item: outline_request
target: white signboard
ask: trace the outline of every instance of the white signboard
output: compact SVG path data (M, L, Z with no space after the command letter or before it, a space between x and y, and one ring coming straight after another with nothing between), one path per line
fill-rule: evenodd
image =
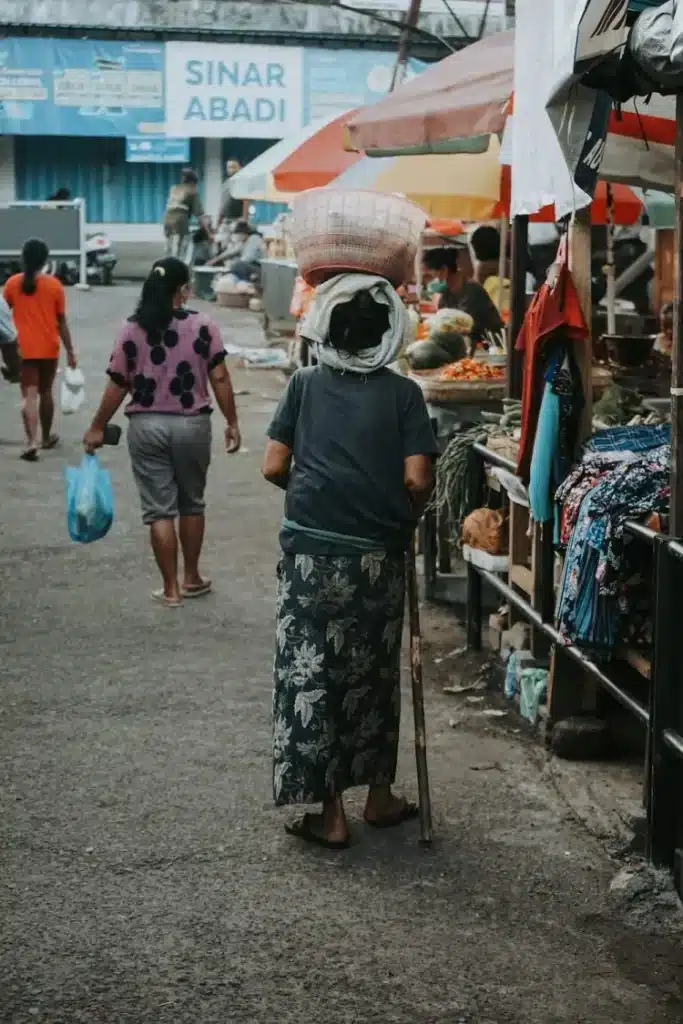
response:
M586 65L612 53L616 53L625 45L628 34L627 18L628 8L628 0L586 0L585 9L578 25L575 58L575 70L584 70Z
M167 42L166 47L166 82L165 121L167 134L182 137L281 138L302 127L303 108L302 95L303 64L301 48L258 46L218 43Z

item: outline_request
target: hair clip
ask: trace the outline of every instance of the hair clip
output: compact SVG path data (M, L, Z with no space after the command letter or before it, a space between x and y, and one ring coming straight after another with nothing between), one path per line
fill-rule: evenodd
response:
M156 266L153 271L153 272L158 274L163 277L164 276L165 276L166 271L164 267L160 266Z

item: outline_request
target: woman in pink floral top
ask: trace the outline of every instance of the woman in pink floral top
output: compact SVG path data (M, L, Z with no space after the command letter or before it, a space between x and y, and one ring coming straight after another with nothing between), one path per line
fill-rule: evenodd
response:
M184 308L189 291L189 268L180 260L170 257L156 262L143 287L136 313L125 323L116 340L107 371L109 377L99 407L83 440L87 451L92 452L103 444L105 428L128 394L130 399L125 411L129 418L128 443L134 476L140 495L144 522L150 526L151 543L163 581L163 589L154 592L154 598L169 607L179 607L183 597L198 597L210 593L211 581L201 576L198 563L204 536L204 493L211 452L211 389L225 420L225 445L229 454L238 451L241 442L233 391L219 329L207 315ZM185 564L182 587L178 578L178 540Z

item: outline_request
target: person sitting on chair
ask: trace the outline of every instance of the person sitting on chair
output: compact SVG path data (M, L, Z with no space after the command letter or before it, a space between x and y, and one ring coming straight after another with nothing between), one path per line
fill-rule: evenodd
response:
M225 265L227 271L241 281L252 281L260 276L260 267L261 261L265 255L265 243L262 235L251 225L247 221L241 220L236 223L233 231L234 246L221 252L213 259L207 262L207 266Z

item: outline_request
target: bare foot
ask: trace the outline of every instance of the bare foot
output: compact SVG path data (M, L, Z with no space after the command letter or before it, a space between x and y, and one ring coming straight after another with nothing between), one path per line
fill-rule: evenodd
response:
M331 823L326 820L325 814L316 814L306 813L303 817L286 826L285 829L290 835L316 845L335 850L345 849L349 844L349 832L345 822L341 823L337 822Z
M393 794L389 786L377 786L369 789L364 816L367 823L384 827L400 824L416 816L416 807L403 797L398 797Z

